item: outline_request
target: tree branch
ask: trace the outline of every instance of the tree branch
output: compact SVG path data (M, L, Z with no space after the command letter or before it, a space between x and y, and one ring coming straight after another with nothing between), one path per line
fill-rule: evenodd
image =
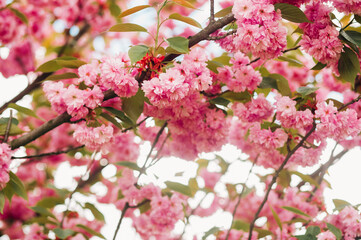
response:
M128 202L126 202L124 207L123 208L121 212L121 216L118 222L113 238L113 240L115 240L121 225L122 221L123 220L127 210L130 208L137 208L147 203L148 202L149 202L151 201L147 199L137 205L133 206L130 206Z
M8 139L11 128L12 122L12 110L10 110L10 114L9 118L5 132L5 134L4 138L3 143L6 143Z
M5 110L10 103L15 103L20 100L25 96L41 86L42 81L44 80L51 75L55 73L54 72L50 72L48 73L43 73L40 75L29 85L26 88L13 98L7 102L3 104L0 108L0 114ZM78 35L74 37L72 43L68 44L68 41L63 45L59 52L57 56L59 57L62 56L68 45L69 45L74 48L76 42L90 29L90 25L86 22L85 24L81 30L79 31Z
M26 159L35 158L39 158L47 156L58 155L70 152L74 150L76 150L84 147L86 145L80 145L82 146L72 147L71 147L67 149L62 151L59 151L44 153L36 155L31 155L18 157L12 156L11 159ZM29 161L25 163L29 163L32 161Z
M316 129L316 125L317 124L313 123L313 126L301 141L289 152L288 153L285 159L282 163L281 165L276 171L268 187L265 195L263 200L258 209L250 225L249 231L249 235L248 240L252 240L252 233L255 225L255 221L257 220L260 213L268 199L269 194L280 173L288 162L292 155L303 145L306 140Z
M243 195L246 188L246 183L247 183L250 176L255 165L257 161L258 156L255 161L253 163L249 171L246 179L243 185L242 191L241 192L238 196L238 198L235 206L232 213L232 219L230 227L227 232L225 240L227 240L229 239L230 231L231 231L234 220L234 219L236 212L237 209L240 203L240 201Z

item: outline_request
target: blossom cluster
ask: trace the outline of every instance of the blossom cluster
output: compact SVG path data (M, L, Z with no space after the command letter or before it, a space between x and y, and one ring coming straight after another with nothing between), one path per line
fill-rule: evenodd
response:
M277 57L281 55L283 50L286 46L286 29L280 25L281 16L279 11L275 11L274 7L268 0L256 1L248 0L244 1L236 0L233 7L232 11L237 21L237 33L233 40L233 43L236 49L246 53L251 52L255 57L259 57L263 59L268 59Z
M250 64L249 58L242 53L238 52L234 54L234 58L230 62L233 66L227 66L220 68L218 68L219 72L217 77L221 82L225 83L230 90L236 92L242 92L247 90L250 91L254 91L261 82L262 81L261 74L253 68Z
M337 62L340 56L343 46L343 45L338 37L339 33L335 27L333 26L329 16L329 13L333 10L329 6L321 2L314 2L306 6L305 14L312 23L304 23L300 24L300 27L304 32L302 39L300 42L301 47L308 53L320 62L326 64L333 64Z
M12 152L9 145L5 143L1 143L0 146L0 186L2 189L9 180L9 167L11 160L11 156Z

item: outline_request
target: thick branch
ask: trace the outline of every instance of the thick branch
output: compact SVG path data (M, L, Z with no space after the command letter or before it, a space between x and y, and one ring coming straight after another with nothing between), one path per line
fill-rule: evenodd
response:
M27 144L55 128L59 126L63 123L70 122L71 116L66 113L64 113L44 124L38 128L16 139L11 142L11 148L14 149L18 148ZM223 18L218 20L212 24L209 25L204 29L198 33L193 36L189 38L189 47L191 47L203 40L207 39L210 34L223 27L229 23L235 20L233 14L229 14ZM107 100L116 97L116 95L113 91L109 90L104 93L104 100ZM171 61L180 54L170 54L165 57L164 62ZM139 82L142 82L142 77L144 80L145 76L144 71L141 76L137 78ZM50 72L45 78L45 73L38 77L44 80L48 76L52 74ZM22 96L25 96L28 92ZM18 100L22 98L21 96Z

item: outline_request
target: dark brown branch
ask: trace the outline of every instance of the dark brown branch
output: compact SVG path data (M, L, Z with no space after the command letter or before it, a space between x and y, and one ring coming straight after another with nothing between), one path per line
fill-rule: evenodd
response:
M113 238L113 240L115 240L121 225L122 221L124 218L125 214L129 208L137 208L151 201L147 199L135 206L130 206L128 202L126 202L124 207L123 208L121 212L121 216L118 222Z
M0 114L5 110L10 103L15 103L20 100L25 96L29 94L41 86L42 81L43 81L48 77L54 73L55 72L51 72L47 73L43 73L40 75L29 85L26 88L13 98L7 102L3 104L0 108ZM89 30L90 26L87 22L80 31L78 35L74 37L72 43L68 44L68 41L63 45L59 52L57 56L59 57L62 56L68 45L70 45L72 47L74 47L77 41Z
M14 149L18 148L27 144L55 128L59 126L63 123L70 122L71 116L66 113L64 113L44 124L38 128L16 139L11 142L11 148ZM223 27L229 23L235 20L234 15L230 14L223 18L218 20L212 24L209 25L201 31L193 36L189 38L189 48L195 45L201 41L206 39L210 34ZM116 94L110 90L104 93L104 101L112 98L116 97ZM171 61L175 58L181 54L170 54L165 57L164 62ZM146 77L146 73L143 72L137 79L140 83ZM46 73L48 74L45 78L45 73L38 77L38 78L42 77L43 81L47 76L51 75L51 73ZM18 99L19 101L22 97ZM9 103L13 101L11 100ZM25 96L26 94L22 95ZM1 107L0 112L1 114Z
M230 31L220 36L211 36L206 39L208 40L220 40L226 38L227 36L235 34L237 31L238 30L234 30Z
M82 146L72 147L71 147L67 149L62 151L59 151L44 153L36 155L32 155L17 157L13 156L12 159L22 159L39 158L48 156L57 155L58 155L70 152L74 150L76 150L84 147L86 145L80 145Z

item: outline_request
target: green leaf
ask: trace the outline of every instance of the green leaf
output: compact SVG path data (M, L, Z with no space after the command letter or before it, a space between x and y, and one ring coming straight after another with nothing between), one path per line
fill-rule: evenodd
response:
M280 56L279 58L278 56L278 60L284 61L288 62L290 66L292 66L303 67L304 65L304 64L296 59L291 58L283 56Z
M360 63L356 54L349 48L345 46L342 53L338 63L338 68L340 75L345 81L349 82L354 86L356 76L360 71Z
M136 163L127 161L122 161L120 162L116 162L115 165L126 167L131 169L136 170L140 172L142 172L142 170Z
M147 29L139 25L131 23L120 23L113 26L108 30L111 32L147 32Z
M9 8L23 23L28 24L28 20L25 14L24 14L18 10L14 8Z
M221 56L213 58L212 61L215 61L222 64L223 65L230 65L230 61L231 57L230 57L225 53L226 54L222 54Z
M3 211L5 203L5 195L3 191L0 191L0 213L3 214Z
M141 214L146 212L151 209L151 206L150 201L148 201L146 202L139 207L139 209L141 213Z
M359 15L354 14L354 17L357 22L361 24L361 16Z
M9 135L12 136L18 135L22 133L23 133L25 132L16 125L12 123L10 128ZM0 124L0 136L1 136L5 135L7 127L7 124Z
M213 15L217 18L221 18L233 12L232 11L233 6L230 6L221 10L214 14L216 15Z
M320 62L318 62L315 66L310 69L313 70L321 70L327 66L327 64L324 64Z
M320 227L318 226L309 226L306 231L306 235L309 234L316 237L321 231Z
M233 102L233 101L240 102L246 102L250 101L252 97L250 93L248 91L242 92L237 92L227 91L223 93L219 96L221 97Z
M285 3L278 3L274 5L275 9L275 10L280 9L281 11L282 18L292 22L299 23L310 22L308 18L306 16L303 11L302 11L297 7L293 5Z
M66 73L54 75L51 75L46 78L45 80L59 80L68 79L79 78L79 76L75 73L72 72L68 72Z
M299 240L317 240L317 239L316 237L309 234L305 234L307 235L300 235L294 236Z
M215 234L219 232L220 230L220 228L218 227L214 227L210 229L206 232L205 233L202 238L202 240L206 240L208 236L214 235Z
M139 87L137 94L129 98L123 98L122 101L122 109L133 122L134 123L136 123L139 117L143 111L144 107L145 98L144 96L144 92Z
M297 90L297 92L301 94L302 96L303 97L304 97L313 93L319 89L318 87L299 87Z
M336 236L336 240L341 240L342 238L342 233L340 229L333 225L329 223L326 223L329 230L330 231Z
M319 187L319 185L317 181L310 176L308 175L306 175L296 171L288 171L292 174L296 175L302 179L303 181L308 182L313 185Z
M176 182L166 181L165 183L168 188L172 190L180 193L187 196L192 197L192 192L190 187Z
M62 68L64 68L58 64L55 60L51 60L49 61L44 63L37 68L36 71L47 73L48 72L54 72Z
M123 12L117 17L122 18L124 17L135 13L144 9L151 7L150 5L138 5L140 6L136 6L132 8L128 9Z
M9 175L10 179L5 188L4 189L5 194L9 199L9 201L14 193L22 198L27 200L27 193L23 184L19 178L11 171L10 170Z
M189 180L189 184L188 184L190 188L192 195L193 197L199 189L199 188L196 178L192 178L190 179Z
M196 9L193 4L192 5L189 1L185 0L172 0L173 2L181 6L193 9Z
M109 8L110 12L113 17L118 17L121 12L121 11L120 7L116 4L115 0L111 0L111 2L109 4Z
M99 233L92 229L82 224L78 224L75 226L84 230L90 234L94 236L96 236L100 238L105 239L105 237L100 233Z
M282 231L282 223L278 215L274 210L270 204L270 207L274 218L281 231Z
M108 114L106 113L101 113L100 116L107 120L120 129L122 129L123 128L121 124L114 118Z
M218 97L214 98L209 101L211 104L215 104L220 105L227 107L230 102L230 101L222 97Z
M0 118L0 124L8 124L8 121L11 119L9 118ZM12 118L12 124L17 125L19 124L19 122L16 118Z
M289 86L288 80L286 78L279 74L270 74L268 77L275 79L276 79L277 83L277 88L279 91L283 96L287 96L291 97L292 95L292 93Z
M173 37L166 39L166 40L171 48L172 48L177 51L181 53L188 53L189 51L189 40L187 38L181 37Z
M221 67L225 66L221 63L213 60L208 61L206 62L207 64L207 68L213 72L216 73L218 73L218 70L216 70L220 67Z
M53 231L56 235L58 237L61 239L65 239L70 236L74 235L76 233L72 230L70 229L66 229L56 228L54 229L53 230Z
M105 110L111 113L123 122L128 125L133 126L134 124L132 120L128 117L126 116L124 112L121 111L111 107L104 107Z
M260 83L259 88L264 89L270 88L273 89L277 89L278 91L277 81L276 79L269 77L263 77L261 84Z
M148 53L149 49L147 46L143 45L136 45L138 46L133 46L129 49L128 54L130 58L132 64L137 62L139 61Z
M195 27L202 29L202 28L201 24L192 18L185 16L182 15L178 13L174 13L169 16L169 19L172 19L184 22Z
M344 200L338 199L333 199L333 202L335 206L335 210L341 211L339 210L341 210L347 206L352 206L351 203L348 202Z
M351 42L355 44L360 47L361 47L361 33L356 31L355 31L348 30L344 32L349 36L349 39L350 37L353 41Z
M28 108L20 106L14 103L10 103L8 106L8 108L11 108L17 110L19 112L23 113L23 114L31 116L39 119L39 118L34 111Z
M37 213L43 216L48 216L53 218L56 219L55 215L48 210L48 209L38 206L35 206L31 207L32 210Z
M312 217L302 211L296 208L289 206L283 206L282 208L291 212L295 213L299 215L306 216L306 217L310 218Z
M96 219L103 222L105 221L104 215L92 204L87 202L84 207L85 208L89 209L92 213L95 218Z
M47 208L52 208L56 206L57 205L64 204L64 198L60 197L46 197L37 202L36 206Z
M77 59L71 60L67 60L57 59L55 60L58 65L62 67L76 69L85 64L87 63L85 62Z

